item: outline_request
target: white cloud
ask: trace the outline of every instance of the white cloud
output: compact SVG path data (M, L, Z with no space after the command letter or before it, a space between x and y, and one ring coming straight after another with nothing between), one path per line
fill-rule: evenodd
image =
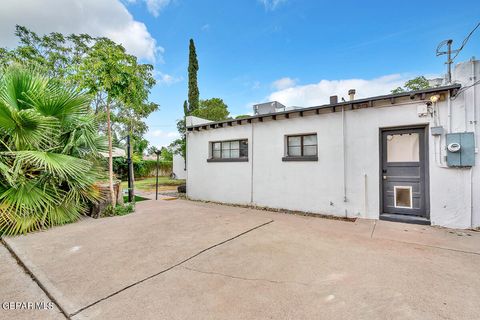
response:
M154 72L155 77L158 83L161 84L166 85L170 85L179 82L183 80L183 77L177 77L161 72Z
M295 85L297 81L298 80L287 77L285 77L275 81L272 83L272 87L277 90L281 90L289 88L295 86Z
M399 74L392 74L368 80L364 79L327 80L322 80L316 84L300 85L273 92L269 95L268 100L273 101L278 101L288 106L299 106L306 107L325 104L329 103L329 97L333 95L338 95L340 101L342 97L348 100L348 89L356 89L356 94L355 98L363 98L390 93L391 90L399 86L402 86L408 78Z
M280 4L287 2L287 0L257 0L264 5L266 11L272 11L276 9Z
M169 131L155 130L148 133L149 136L159 138L175 138L179 137L179 133L176 131Z
M210 26L207 22L207 24L204 24L201 28L202 31L208 31L210 30Z
M16 24L23 25L39 34L54 32L71 33L87 33L94 36L105 36L124 46L128 52L151 62L161 59L163 48L159 47L144 23L136 21L120 0L27 0L20 1L8 1L2 2L2 8L0 12L0 46L15 47L17 43L17 39L14 34Z
M158 17L160 11L170 3L170 0L145 0L147 7L148 10L153 16Z

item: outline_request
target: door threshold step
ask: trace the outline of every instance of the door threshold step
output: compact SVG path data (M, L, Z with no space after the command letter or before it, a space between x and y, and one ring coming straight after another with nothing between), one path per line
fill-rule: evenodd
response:
M394 214L380 214L380 220L390 221L397 222L407 223L423 225L431 225L431 224L430 220L424 217L414 216L410 215Z

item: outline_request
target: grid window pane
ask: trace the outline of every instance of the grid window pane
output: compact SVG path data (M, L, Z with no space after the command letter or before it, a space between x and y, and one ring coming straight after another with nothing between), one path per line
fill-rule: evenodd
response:
M231 141L230 144L230 148L233 149L239 149L239 141Z
M317 145L317 136L315 135L308 135L303 137L303 141L304 145Z
M240 157L248 157L248 144L247 140L244 140L240 141Z
M217 150L214 150L212 153L212 158L221 158L221 151Z
M239 149L232 149L230 155L231 158L238 158L240 157L240 153Z
M212 144L212 148L214 151L218 151L221 150L221 144L220 142L216 142Z
M301 156L301 147L299 146L289 146L288 149L288 156Z
M222 150L230 149L230 141L225 141L227 142L222 142Z
M301 136L296 136L292 137L288 137L288 145L291 146L301 146Z
M310 146L304 145L303 150L303 155L306 156L315 156L317 153L317 146L315 145L308 145Z
M230 158L230 149L223 149L222 152L222 158Z

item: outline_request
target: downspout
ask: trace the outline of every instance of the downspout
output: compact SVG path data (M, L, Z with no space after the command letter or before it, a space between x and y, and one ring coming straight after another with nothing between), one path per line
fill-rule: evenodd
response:
M254 167L253 169L254 163L254 122L252 119L251 126L251 155L250 159L251 163L251 189L250 202L253 206L254 190Z
M450 91L448 91L447 96L448 116L447 114L448 120L448 133L451 133L452 127L452 115L451 98Z
M474 147L476 151L478 145L477 142L476 128L477 124L477 119L476 108L477 110L476 101L476 89L474 85L472 88L472 99L473 115L473 119L472 123L473 125L474 143ZM471 217L471 228L475 227L474 226L474 203L473 196L474 192L473 181L473 172L474 168L473 165L470 169L470 195ZM475 65L475 57L471 57L472 70L472 74L471 79L473 85L476 82Z
M346 130L345 125L345 106L342 106L342 139L343 159L343 202L347 202L346 178L346 145L345 141L346 137L345 130Z
M472 95L473 119L472 123L473 125L473 129L474 137L475 149L477 146L476 135L477 117L476 94L476 90L474 85L472 88ZM475 65L475 57L471 57L472 69L472 74L471 78L472 84L476 82Z

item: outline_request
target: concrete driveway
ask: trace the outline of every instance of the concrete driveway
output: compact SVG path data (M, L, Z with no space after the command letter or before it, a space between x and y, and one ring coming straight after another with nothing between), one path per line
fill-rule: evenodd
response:
M65 318L64 314L74 319L243 319L261 318L286 319L472 319L480 318L480 233L459 231L421 226L363 220L349 222L307 217L180 200L168 200L138 202L136 214L96 220L86 219L78 223L24 236L5 239L6 245L30 272L60 309L30 311L0 310L0 316L35 318ZM19 295L18 290L4 291L5 278L1 278L0 297L5 301L30 301L35 294ZM26 278L24 291L40 290Z

